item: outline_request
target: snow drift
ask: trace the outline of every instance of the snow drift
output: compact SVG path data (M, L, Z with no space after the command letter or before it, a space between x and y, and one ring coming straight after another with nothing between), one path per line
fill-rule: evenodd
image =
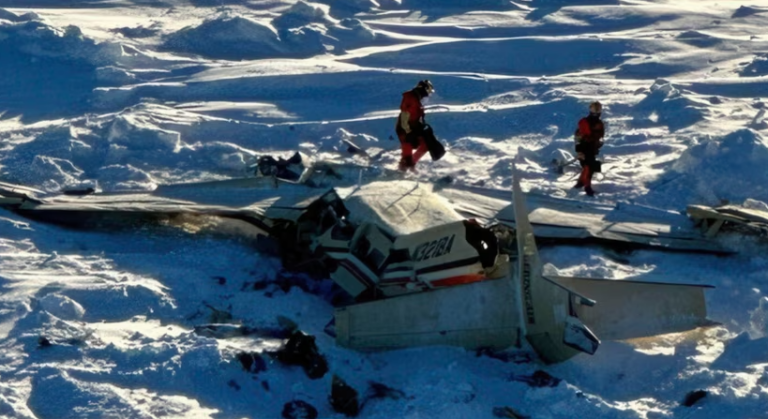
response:
M758 133L750 129L741 129L725 136L721 139L707 140L686 150L673 166L673 170L684 175L684 178L675 183L689 183L700 199L709 204L719 204L721 200L741 202L748 198L764 201L768 200L768 173L765 169L768 165L768 142Z
M9 116L22 115L25 120L42 118L55 113L60 116L73 115L89 110L90 95L97 84L96 70L100 66L114 64L123 53L118 43L98 43L84 36L77 26L69 26L62 30L39 21L23 21L11 23L0 20L0 73L0 112L7 111Z
M170 51L196 54L211 58L233 60L275 58L302 58L324 53L325 48L320 41L322 35L317 29L305 28L286 30L280 35L267 25L243 17L222 15L195 26L187 27L167 36L163 44L163 49Z

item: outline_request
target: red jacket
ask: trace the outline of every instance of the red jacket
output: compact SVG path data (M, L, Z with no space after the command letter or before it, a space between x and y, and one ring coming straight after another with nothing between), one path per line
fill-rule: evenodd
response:
M604 136L604 123L597 117L593 117L589 116L581 119L578 124L579 131L582 141L593 143L599 142Z
M413 90L403 93L403 97L400 105L401 115L404 113L408 113L408 123L412 124L416 122L420 122L424 115L424 110L419 98L415 92Z
M605 128L603 122L598 117L588 116L580 120L578 124L578 133L580 137L580 140L576 147L576 151L591 154L597 154L598 150L602 146L601 141L604 136Z

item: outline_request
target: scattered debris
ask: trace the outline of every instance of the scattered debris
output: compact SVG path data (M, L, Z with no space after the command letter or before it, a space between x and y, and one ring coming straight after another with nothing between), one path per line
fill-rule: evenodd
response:
M526 419L531 417L529 416L523 415L518 412L512 408L507 406L503 407L497 407L493 408L493 415L496 417L503 418Z
M276 275L275 279L270 280L268 279L256 281L253 286L254 290L262 290L266 289L271 285L276 285L283 293L289 293L292 287L297 287L303 291L309 293L313 293L310 281L313 280L306 275L297 273L281 272Z
M295 181L300 178L305 169L302 160L302 155L297 151L293 156L286 160L281 157L275 158L269 155L261 156L255 165L256 169L255 174L258 176L271 176L287 180Z
M532 387L556 387L560 383L561 379L552 376L546 372L542 370L537 370L530 376L525 375L517 376L513 375L511 378L512 381L519 381L524 382L528 384Z
M210 319L210 323L226 323L232 320L233 318L230 312L223 310L217 309L206 302L202 303L211 310ZM227 309L231 310L231 306Z
M236 356L240 362L244 370L257 374L267 370L266 362L262 356L258 353L253 353L239 352Z
M235 389L236 391L240 391L241 390L241 386L233 379L227 383L229 387L231 387Z
M283 329L288 331L292 333L297 330L298 330L298 324L294 321L287 317L278 314L277 319L278 325Z
M314 419L318 417L318 413L317 409L308 403L301 400L295 400L285 404L282 413L282 418L287 419Z
M382 399L386 398L390 399L395 400L406 398L406 395L403 391L395 389L384 384L370 381L369 384L369 388L365 399L362 404L363 406L368 400L375 399Z
M708 393L703 390L695 390L697 391L692 391L688 393L682 403L683 406L690 407L692 406L700 400L706 397Z
M49 340L49 339L43 336L41 336L40 338L39 336L38 343L39 347L48 347L52 346L52 344Z
M349 417L353 417L358 415L360 411L360 405L358 399L358 393L355 389L351 387L335 374L333 377L331 394L329 401L336 412L342 413Z
M288 365L301 365L308 377L312 379L318 379L324 376L328 369L327 361L324 356L320 354L315 341L315 337L298 330L293 333L284 346L274 353L275 357L281 362Z
M64 195L77 196L83 196L93 194L95 191L95 189L91 187L87 187L89 188L83 189L64 190L63 193Z

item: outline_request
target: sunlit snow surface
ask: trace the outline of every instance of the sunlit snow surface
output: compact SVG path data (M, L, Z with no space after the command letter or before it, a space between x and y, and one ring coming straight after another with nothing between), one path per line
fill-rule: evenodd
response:
M401 94L426 77L437 87L427 118L449 150L444 160L420 164L419 179L451 176L459 183L511 190L511 163L521 149L524 189L574 199L590 199L574 188L574 168L559 175L548 165L556 149L572 150L572 132L592 99L602 101L607 128L603 174L596 177L597 202L627 201L681 212L688 205L768 200L768 149L764 99L768 94L768 5L722 1L500 0L326 0L321 3L243 0L0 0L0 181L22 184L51 192L88 186L103 190L150 190L163 183L253 176L247 167L263 152L286 156L298 149L311 156L351 160L341 140L347 138L377 149L396 150L393 126ZM360 418L487 418L495 407L508 406L534 418L768 418L768 244L757 239L728 233L718 239L741 252L731 258L642 251L620 257L592 247L545 248L541 256L561 274L708 284L709 317L722 326L635 342L604 342L594 356L581 355L559 366L501 361L455 348L425 348L364 355L337 347L323 329L333 314L328 279L286 292L278 287L255 290L253 284L283 274L279 260L256 252L249 238L214 234L215 226L154 227L115 232L64 230L0 210L0 418L276 418L288 401L299 399L314 405L322 417L340 417L327 402L333 372L363 393L371 380L404 391L406 398L367 402ZM239 351L262 352L281 342L256 336L220 340L195 334L193 328L227 312L233 321L253 327L274 328L282 315L315 336L332 369L323 379L310 380L301 369L270 362L259 375L244 371L235 356ZM540 369L564 380L556 387L535 388L511 379ZM687 392L704 389L709 395L692 407L679 406ZM399 153L391 150L378 164L394 169ZM43 335L54 345L38 347Z

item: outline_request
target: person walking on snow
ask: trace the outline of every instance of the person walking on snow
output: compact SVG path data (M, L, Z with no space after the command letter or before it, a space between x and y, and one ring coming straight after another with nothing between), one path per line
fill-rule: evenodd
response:
M435 91L429 80L422 80L412 89L403 93L400 108L400 113L396 125L396 132L399 138L402 155L398 168L399 170L404 171L409 169L414 170L415 166L428 150L424 135L425 124L424 117L424 110L422 101Z
M589 108L590 114L579 121L575 136L576 145L575 150L582 169L580 176L574 188L583 188L588 196L594 196L594 191L592 188L591 182L594 172L601 172L601 162L596 160L599 150L603 145L603 139L605 131L605 127L603 122L600 118L602 110L602 106L600 102L596 101L591 103Z

